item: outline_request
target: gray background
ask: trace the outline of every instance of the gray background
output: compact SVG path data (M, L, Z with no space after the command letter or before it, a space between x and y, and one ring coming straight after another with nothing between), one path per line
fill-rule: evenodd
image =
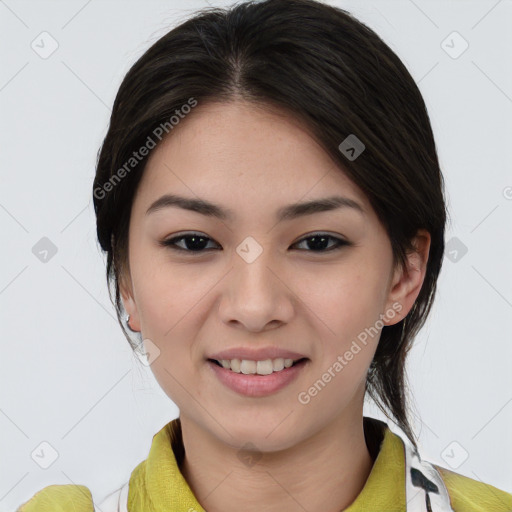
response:
M134 467L147 456L153 435L179 411L160 389L149 368L143 367L132 353L117 324L104 279L104 260L96 243L92 191L96 155L107 128L112 103L121 79L142 52L175 24L208 3L201 1L0 1L1 66L0 70L1 148L0 223L3 245L0 255L0 312L3 335L0 366L0 511L13 510L45 485L75 483L89 486L96 502L126 481ZM396 1L329 1L348 10L374 29L399 55L419 84L429 109L446 183L451 220L446 237L447 251L434 309L410 356L409 374L416 401L416 427L425 459L512 492L512 375L511 368L512 292L511 223L512 217L511 128L512 96L512 10L511 1ZM46 470L39 465L51 462L52 449L40 443L48 442L59 456ZM57 253L37 253L49 245L48 238ZM370 404L366 413L382 417ZM211 2L218 7L232 2Z

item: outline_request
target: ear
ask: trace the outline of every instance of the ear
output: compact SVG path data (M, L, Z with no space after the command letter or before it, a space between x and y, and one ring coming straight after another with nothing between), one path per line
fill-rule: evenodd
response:
M385 325L392 325L397 323L407 316L420 292L425 276L430 248L431 238L430 233L423 229L419 229L412 242L415 249L407 255L407 259L406 268L399 267L395 269L388 295L385 312L390 310L398 313L388 319L385 313L383 321Z
M124 308L129 315L130 316L129 323L130 328L135 331L141 331L140 325L140 321L137 307L134 298L132 282L130 277L123 273L120 279L119 284L120 292L123 303Z

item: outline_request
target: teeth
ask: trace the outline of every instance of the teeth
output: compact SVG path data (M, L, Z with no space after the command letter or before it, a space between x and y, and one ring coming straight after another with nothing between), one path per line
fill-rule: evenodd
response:
M290 368L293 364L293 359L275 358L277 359L269 359L260 361L235 359L231 360L221 360L219 361L223 368L228 369L237 373L249 374L268 375L274 372L283 370L285 368Z
M262 361L258 361L256 364L256 373L260 375L268 375L272 373L273 371L273 361L269 359Z
M241 373L248 374L252 374L256 373L257 367L257 363L254 361L246 360L242 360L240 364L240 369Z
M273 370L275 371L279 371L283 369L284 369L285 365L284 359L282 358L277 359L273 360Z

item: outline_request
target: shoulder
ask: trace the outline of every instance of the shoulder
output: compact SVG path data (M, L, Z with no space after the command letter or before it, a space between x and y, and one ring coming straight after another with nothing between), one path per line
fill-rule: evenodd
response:
M80 485L51 485L38 492L28 501L19 507L15 512L68 512L72 510L74 512L95 512L94 504L91 492L87 487ZM107 495L107 497L100 503L99 507L102 512L117 512L120 510L127 510L127 504L129 485L127 481L123 486Z
M33 497L18 508L15 512L94 512L94 508L93 499L90 490L84 485L64 484L62 485L50 485L37 492Z
M491 485L462 475L449 470L440 466L435 465L435 467L440 473L448 491L454 512L485 512L489 511L498 512L508 512L512 511L512 495Z

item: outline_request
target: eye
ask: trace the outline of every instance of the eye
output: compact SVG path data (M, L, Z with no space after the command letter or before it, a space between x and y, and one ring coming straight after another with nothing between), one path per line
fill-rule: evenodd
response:
M160 245L179 251L195 253L207 252L206 249L209 241L213 243L212 239L200 233L191 233L177 236L160 242ZM342 248L344 246L350 246L352 243L340 238L324 233L315 233L303 238L291 246L291 247L306 243L310 250L306 250L306 252L327 252ZM333 245L329 246L329 241L334 241ZM215 242L216 247L221 247ZM178 245L181 242L183 246Z
M169 247L174 250L189 252L205 252L204 250L207 244L207 241L212 241L212 239L199 233L190 233L171 238L160 242L161 246ZM184 242L185 247L179 246L178 243Z
M340 249L344 246L348 246L353 245L347 241L342 239L328 234L322 233L315 233L299 240L295 245L306 243L312 250L306 252L328 252L334 250ZM328 246L328 240L334 241L334 245Z

